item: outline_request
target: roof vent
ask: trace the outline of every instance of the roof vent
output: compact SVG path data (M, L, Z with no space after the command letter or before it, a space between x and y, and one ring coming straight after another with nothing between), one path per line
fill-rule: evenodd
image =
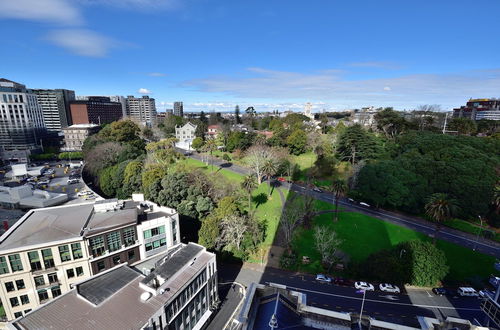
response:
M140 297L140 298L142 302L145 302L153 295L149 292L143 292Z

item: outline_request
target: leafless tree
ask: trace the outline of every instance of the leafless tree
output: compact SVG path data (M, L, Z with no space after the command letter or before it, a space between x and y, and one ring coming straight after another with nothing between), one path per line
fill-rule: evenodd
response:
M259 186L262 182L262 179L264 175L264 166L268 160L275 160L276 156L276 153L274 149L268 146L264 145L254 145L247 150L247 161L253 172L256 175Z
M228 246L233 246L240 250L241 243L248 228L247 223L246 217L234 215L229 216L224 218L221 222L221 236L219 241L219 245Z
M295 199L286 204L282 212L280 219L280 229L283 234L283 238L285 246L290 251L294 232L297 227L299 226L303 219L305 211L304 203L301 200Z
M335 231L327 226L316 226L314 229L314 234L315 246L322 258L322 262L330 267L335 262L336 258L336 254L342 242L338 237Z
M116 160L119 154L124 151L125 147L119 143L115 142L107 142L97 146L93 148L92 152L87 154L85 158L86 165L85 170L92 174L96 179L99 171L106 167L110 166L116 163Z

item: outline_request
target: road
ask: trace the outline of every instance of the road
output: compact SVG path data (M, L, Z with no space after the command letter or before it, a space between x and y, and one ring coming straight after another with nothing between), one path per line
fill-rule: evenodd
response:
M340 199L339 204L349 211L355 211L361 213L417 231L427 235L433 236L435 232L435 227L428 222L422 219L405 215L399 214L381 209L376 210L353 203L349 203L347 199ZM477 240L476 236L471 234L444 227L438 234L438 238L453 243L478 251L485 254L500 258L500 243L482 239ZM297 193L314 197L316 199L322 200L333 204L336 201L332 194L324 192L320 193L314 191L302 185L284 182L279 184L284 188L289 189ZM246 175L250 173L250 169L213 158L214 165L239 174ZM200 155L196 153L190 153L189 157L202 161Z
M479 309L480 299L473 297L460 297L456 295L446 296L435 296L430 290L420 289L410 289L406 292L401 294L386 293L379 290L376 285L376 291L366 293L363 314L379 320L415 327L420 327L416 316L426 316L436 318L445 318L449 316L467 319L471 321L481 320L485 317ZM275 283L285 285L292 290L305 293L307 304L311 306L339 312L359 313L363 297L353 286L343 286L315 281L315 275L293 272L271 268L260 269L254 265L246 266L242 268L231 265L221 265L218 270L222 281L230 281L234 280L247 286L252 282L263 283ZM235 305L233 301L226 309L234 309Z

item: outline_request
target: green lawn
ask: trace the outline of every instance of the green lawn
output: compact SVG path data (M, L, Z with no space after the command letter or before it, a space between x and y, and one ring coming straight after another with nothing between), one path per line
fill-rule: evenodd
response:
M254 207L256 207L256 214L258 218L262 219L266 219L267 223L266 236L263 244L267 247L272 245L278 228L279 220L281 213L281 208L282 204L279 192L275 189L272 194L270 199L268 199L266 203L261 204L257 206L254 201ZM254 197L260 194L268 195L268 187L267 183L263 183L252 194ZM283 190L286 200L288 192L287 190Z
M218 166L214 165L213 167L213 171L212 172L212 167L211 165L207 165L200 161L195 159L190 158L186 158L183 162L196 168L200 169L209 174L211 174L215 172L219 173L225 177L229 180L239 183L243 181L244 176L240 174L230 171L226 169L220 169Z
M327 225L333 227L343 242L341 246L342 251L346 252L352 261L363 261L372 253L384 249L390 248L401 242L415 239L430 240L427 236L412 230L376 219L362 214L351 212L340 212L339 217L339 222L333 223L331 214L318 215L314 220L314 225ZM445 252L451 270L446 280L455 281L462 281L474 276L488 277L494 270L493 265L495 258L481 254L455 244L443 241L438 241L438 247ZM294 250L299 252L299 261L305 255L310 257L311 261L310 265L300 265L300 269L304 271L317 272L325 271L320 263L320 257L314 246L313 233L312 229L306 230L301 228L297 231L294 243Z
M480 232L481 228L479 224L475 224L468 221L457 219L453 219L445 222L444 225L458 230L476 235ZM495 240L500 242L500 235L494 231L491 231L492 235L491 239ZM483 227L483 231L489 229ZM483 236L485 235L480 235Z

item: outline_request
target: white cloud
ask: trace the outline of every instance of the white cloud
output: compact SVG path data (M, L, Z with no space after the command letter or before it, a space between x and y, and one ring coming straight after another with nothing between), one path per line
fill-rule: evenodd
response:
M233 97L262 99L297 100L303 101L312 100L338 104L348 107L356 107L368 105L389 106L404 108L416 107L421 104L441 104L445 109L463 104L470 97L489 97L497 95L500 88L500 69L461 72L454 74L422 74L402 75L398 77L370 79L348 79L336 72L322 71L315 73L306 73L275 71L260 68L251 68L248 75L222 76L191 80L182 85L204 92L224 93ZM387 89L380 86L390 87L391 93L386 93Z
M56 45L64 48L75 54L84 56L97 57L101 57L106 56L110 49L117 46L117 42L111 39L89 30L79 29L69 29L65 30L56 30L49 33L45 38Z
M386 86L382 89L385 91L391 91L391 87L387 86Z
M371 68L390 69L397 69L401 68L400 66L394 63L382 61L368 61L366 62L353 62L348 64L348 66L354 67L367 68Z
M124 9L143 10L175 9L183 3L179 0L79 0L80 3L88 5L103 5L112 6Z
M82 23L83 19L78 9L69 2L65 0L0 0L0 18L29 20L63 24L68 25L77 25Z
M137 92L141 94L150 94L153 93L149 90L145 88L140 88Z
M161 77L166 76L166 74L158 72L151 72L147 74L148 76L155 77Z

